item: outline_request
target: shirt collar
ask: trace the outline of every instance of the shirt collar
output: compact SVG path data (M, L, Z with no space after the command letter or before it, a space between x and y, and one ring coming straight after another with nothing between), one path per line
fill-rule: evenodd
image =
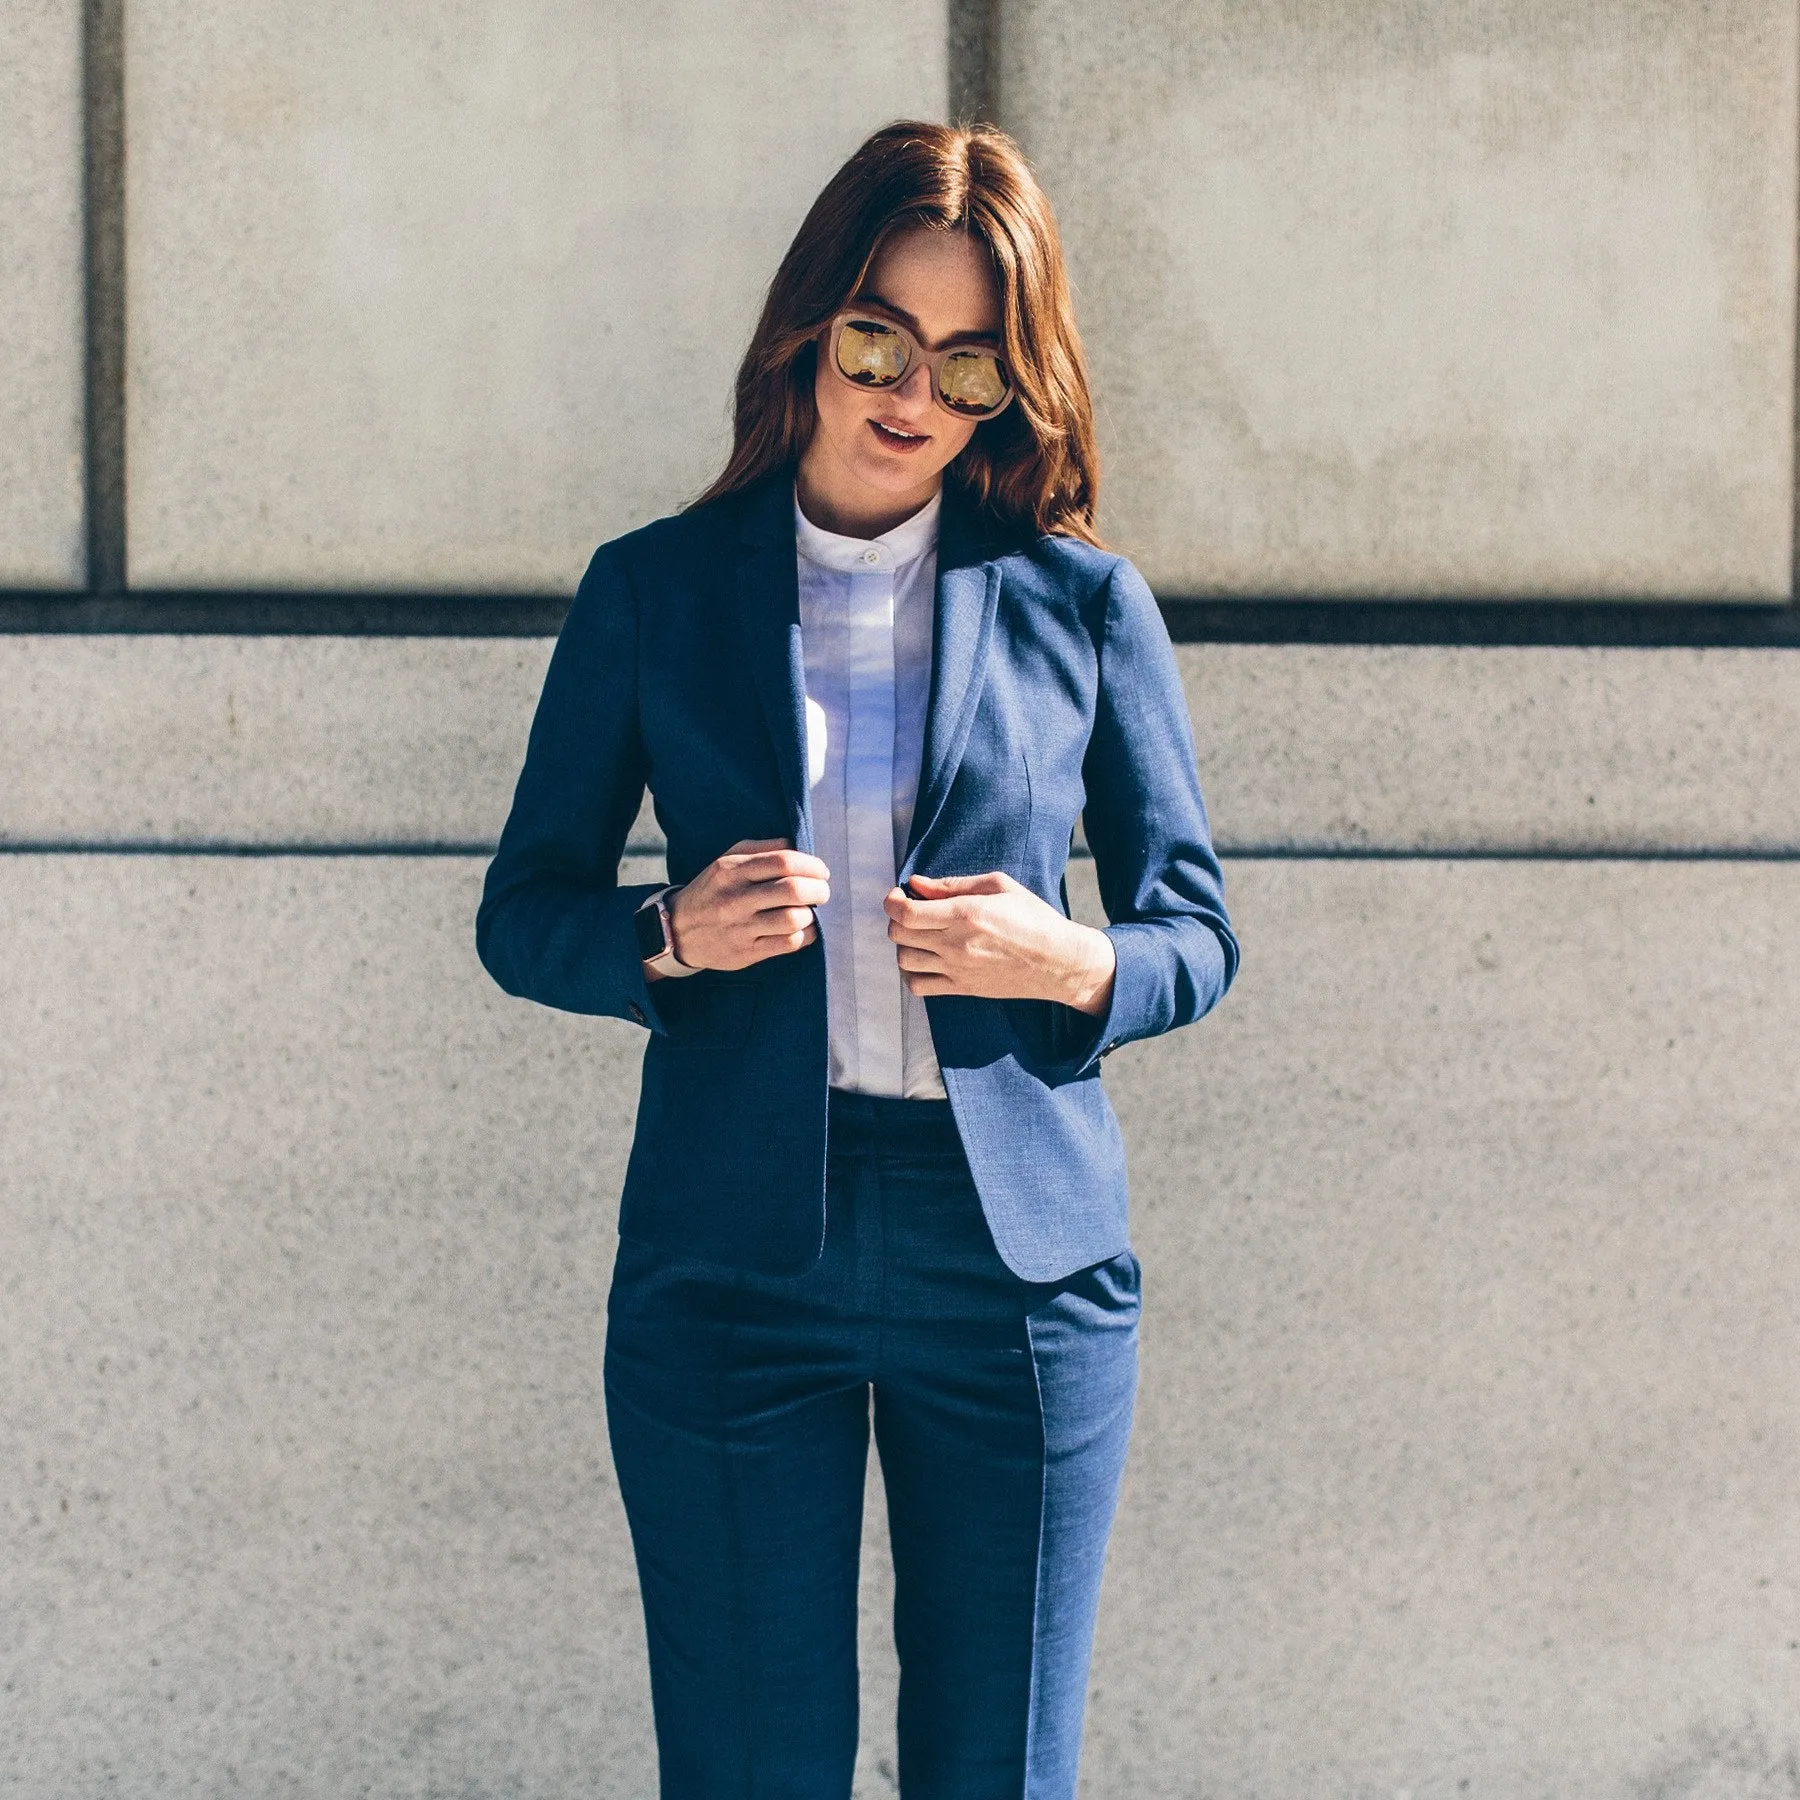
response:
M796 496L793 507L797 550L811 563L840 573L859 574L891 572L911 562L936 545L942 499L942 486L921 509L878 537L866 539L829 532L810 521L801 510Z

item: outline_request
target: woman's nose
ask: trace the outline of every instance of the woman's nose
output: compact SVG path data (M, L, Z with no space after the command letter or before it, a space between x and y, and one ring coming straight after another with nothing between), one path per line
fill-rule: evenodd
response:
M897 397L914 406L929 406L931 398L931 373L923 361L915 361L893 391Z

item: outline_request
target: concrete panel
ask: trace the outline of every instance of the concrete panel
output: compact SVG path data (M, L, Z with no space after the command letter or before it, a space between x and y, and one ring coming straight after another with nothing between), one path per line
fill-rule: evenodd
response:
M1007 0L1001 11L1000 112L1031 152L1063 219L1105 423L1107 529L1171 592L1785 597L1791 580L1797 12L1789 0L1444 2L1316 0Z
M0 1520L0 1790L31 1795L221 1793L588 1795L634 1800L655 1790L634 1570L605 1450L600 1364L613 1215L637 1092L635 1032L507 1002L474 962L471 925L482 865L469 860L0 859L11 949L0 985L8 1025L0 1090L0 1200L8 1249L0 1279L0 1456L11 1490Z
M0 725L0 843L174 843L190 845L490 844L504 821L551 648L549 639L0 637L0 687L9 697Z
M1415 1799L1786 1800L1800 1759L1800 1391L1800 1186L1792 1146L1800 1082L1800 869L1738 866L1238 863L1228 875L1247 950L1241 987L1199 1032L1119 1052L1107 1074L1131 1152L1138 1250L1147 1268L1143 1405L1103 1607L1086 1792L1164 1800L1412 1795Z
M767 280L817 188L869 129L901 113L942 114L945 90L942 5L810 7L794 0L748 9L710 0L659 8L553 0L250 7L141 0L127 14L132 381L129 453L132 580L138 584L569 590L595 543L692 497L717 470L726 443L731 381Z
M1089 1732L1088 1796L1281 1800L1353 1795L1786 1800L1800 1708L1799 1483L1800 1219L1790 1141L1800 1055L1800 871L1789 867L1247 862L1227 872L1248 955L1239 988L1202 1028L1118 1053L1105 1076L1128 1135L1147 1298L1141 1419L1107 1581ZM272 1791L641 1795L653 1789L642 1653L628 1550L606 1459L598 1380L611 1221L635 1096L636 1033L507 1001L485 982L469 946L479 859L0 858L11 953L0 966L0 1232L0 1466L16 1472L0 1525L0 1785L26 1793ZM870 1557L865 1796L892 1791L880 1558Z
M1228 849L1800 852L1800 665L1789 652L1308 647L1191 645L1178 647L1218 841ZM505 818L550 645L547 640L89 638L0 638L0 844L485 845ZM661 844L647 807L633 841Z
M1234 849L1766 852L1800 852L1800 659L1787 652L1208 645L1178 649L1204 776L1223 842Z
M76 0L0 0L0 251L0 588L79 587L84 580L83 509L83 297L81 9Z

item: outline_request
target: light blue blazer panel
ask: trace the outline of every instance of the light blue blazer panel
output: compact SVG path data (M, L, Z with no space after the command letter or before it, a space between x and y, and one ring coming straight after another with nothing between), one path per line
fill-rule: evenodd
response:
M509 816L486 878L475 929L482 963L506 992L577 1013L627 1017L649 1028L619 1230L673 1254L765 1274L800 1274L818 1259L824 1235L828 1073L826 965L820 941L745 969L647 983L630 916L654 884L620 885L618 863L647 784L667 843L668 879L684 883L739 839L785 837L812 851L791 468L730 497L666 518L600 547L585 574L552 655ZM1067 914L1066 864L1082 817L1117 958L1112 1000L1098 1018L1053 1001L929 995L926 1007L946 1092L997 1250L1026 1281L1052 1281L1128 1249L1126 1165L1120 1132L1099 1075L1111 1048L1196 1021L1224 995L1239 960L1198 778L1189 718L1166 628L1147 584L1126 560L1060 536L1001 536L948 486L940 526L931 683L918 800L899 878L1003 871Z

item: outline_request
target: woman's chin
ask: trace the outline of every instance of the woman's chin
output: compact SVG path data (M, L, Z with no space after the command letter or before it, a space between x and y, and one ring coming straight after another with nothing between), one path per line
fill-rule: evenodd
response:
M881 494L892 497L902 497L931 485L941 473L943 464L938 457L918 454L893 454L876 450L857 459L857 474L864 483Z

